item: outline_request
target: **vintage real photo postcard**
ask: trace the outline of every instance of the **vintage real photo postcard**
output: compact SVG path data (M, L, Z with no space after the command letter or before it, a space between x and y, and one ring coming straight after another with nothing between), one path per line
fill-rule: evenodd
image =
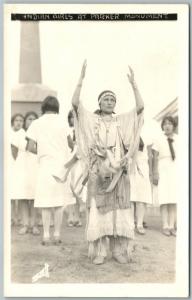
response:
M189 71L189 7L185 4L78 4L4 4L4 220L4 290L5 296L14 297L32 296L53 297L187 297L189 289L189 177L188 173Z

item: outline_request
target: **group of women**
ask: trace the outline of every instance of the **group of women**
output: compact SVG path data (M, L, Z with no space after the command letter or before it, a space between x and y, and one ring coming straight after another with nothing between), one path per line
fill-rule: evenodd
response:
M48 245L53 242L50 236L51 213L53 210L54 218L54 224L53 241L56 245L61 243L61 229L63 213L63 208L70 204L68 226L81 226L81 221L79 215L85 196L87 217L86 232L86 238L88 242L88 255L94 264L103 264L110 250L111 255L119 264L126 264L130 259L135 230L140 234L145 234L144 219L147 204L152 204L152 198L151 185L158 185L158 196L162 218L162 232L167 236L176 235L177 172L177 136L174 131L176 125L174 119L169 116L165 117L162 122L162 135L156 140L149 142L144 135L142 130L144 121L144 104L136 83L133 70L129 68L128 80L131 85L135 97L136 107L132 111L119 115L114 112L117 99L115 93L110 90L103 91L98 98L98 109L93 113L86 110L80 100L80 95L86 72L86 60L83 65L78 83L72 98L73 109L68 118L70 129L67 133L63 121L59 114L59 101L54 97L48 96L42 103L42 116L32 122L26 128L26 121L30 114L24 120L24 129L15 130L14 135L18 135L17 143L12 138L12 154L15 166L22 152L25 156L25 160L34 167L38 164L38 170L34 170L33 174L30 168L30 176L35 176L35 194L29 196L15 197L11 199L22 199L21 204L25 213L31 202L30 208L33 212L33 198L36 208L41 208L43 227L43 245ZM22 218L23 226L19 233L27 232L30 225L26 225ZM37 226L33 224L33 234L39 234ZM31 180L28 176L25 164L25 182ZM12 124L13 128L16 128L17 118L22 116L17 116ZM36 164L31 162L36 159Z
M11 134L11 168L10 172L11 176L11 197L12 201L11 205L12 211L12 224L16 223L22 220L22 226L18 233L24 234L31 230L34 235L40 234L38 227L38 210L34 209L35 189L35 183L37 172L38 164L37 157L33 154L26 151L26 132L29 127L34 120L38 118L38 115L34 112L29 112L24 116L20 114L17 114L12 117L11 123L12 127Z

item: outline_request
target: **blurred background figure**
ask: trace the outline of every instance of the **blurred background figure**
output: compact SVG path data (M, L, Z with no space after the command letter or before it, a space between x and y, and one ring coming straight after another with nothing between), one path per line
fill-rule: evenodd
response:
M77 154L75 155L79 158L78 159L75 163L70 172L70 187L72 192L75 199L75 204L70 204L66 207L65 212L67 213L68 217L67 222L68 226L74 226L78 227L82 226L81 217L81 213L84 209L84 199L85 191L82 191L86 189L82 182L83 178L83 163L78 154L78 150L77 150L75 134L74 123L74 111L70 110L68 114L68 119L69 129L67 137L68 145L72 153Z
M18 114L13 115L11 119L11 146L10 144L11 150L11 162L10 166L11 170L10 169L11 183L10 187L11 191L11 221L12 225L17 225L19 224L21 220L20 209L20 203L18 200L22 199L24 195L23 187L25 175L24 172L24 163L23 159L24 153L22 150L18 150L18 145L23 143L25 132L23 128L24 122L24 118L22 114L16 113Z
M140 137L139 147L136 159L136 163L134 172L130 175L131 193L131 198L132 206L134 203L135 215L135 224L137 233L141 234L145 234L144 223L144 219L146 211L147 204L152 204L152 194L150 178L152 178L152 164L151 151L151 147L143 137Z
M158 197L160 208L162 220L162 230L164 235L169 236L171 235L176 236L176 207L178 200L178 192L177 188L179 183L178 176L177 154L178 144L178 135L174 133L174 131L177 125L174 118L170 116L165 116L162 121L161 126L163 132L154 143L152 147L153 151L153 182L156 186L158 183Z
M27 151L26 150L25 157L25 190L26 188L25 194L26 192L25 200L22 200L21 203L22 227L19 232L19 234L26 234L27 232L31 232L35 235L39 235L40 233L37 223L37 209L34 208L34 201L35 195L36 181L38 164L37 157L36 155ZM32 123L32 122L38 118L38 116L35 112L31 111L26 114L24 120L24 127L25 131L27 131ZM26 144L27 146L27 142L26 140Z

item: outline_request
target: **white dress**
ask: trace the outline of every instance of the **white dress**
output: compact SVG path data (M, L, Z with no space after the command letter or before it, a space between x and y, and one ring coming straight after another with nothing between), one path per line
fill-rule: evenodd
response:
M76 154L78 158L78 159L75 163L70 172L70 175L68 180L70 180L70 186L75 195L85 202L86 200L86 186L83 185L84 173L85 169L85 165L79 155L76 143L75 142L74 148L72 152L72 154ZM74 128L72 127L71 126L68 130L68 136L70 136L73 141L73 134Z
M38 160L37 155L34 154L29 152L26 152L26 199L30 200L34 200L35 198L36 181L38 169Z
M11 182L12 182L11 186L11 190L13 199L22 199L31 200L35 198L35 192L36 182L38 163L37 156L31 153L26 151L26 143L27 145L26 137L26 133L22 128L17 132L12 131L11 138L11 144L18 148L18 154L16 160L11 156Z
M11 144L16 147L18 148L18 152L16 160L11 156L10 172L11 176L10 188L11 192L10 195L11 199L15 200L19 200L26 199L26 150L26 146L25 133L24 129L21 129L17 131L11 131Z
M159 205L166 204L176 204L178 200L178 193L179 195L178 189L179 185L178 174L177 153L178 145L178 138L177 134L173 134L173 146L176 158L173 161L172 159L167 138L163 133L154 143L152 147L152 149L153 149L159 152L158 161L159 180L158 187L158 197Z
M37 152L39 164L37 175L37 179L35 195L35 207L54 207L65 206L68 198L73 197L68 184L59 183L54 179L53 175L57 169L62 168L67 161L69 155L67 143L67 137L66 130L64 126L63 121L58 114L45 114L36 120L32 123L27 132L27 137L37 143Z
M147 145L144 145L144 147L143 151L138 151L134 173L130 175L131 193L131 201L134 202L141 202L149 204L152 204L152 191L151 184L149 178L149 167L148 160Z

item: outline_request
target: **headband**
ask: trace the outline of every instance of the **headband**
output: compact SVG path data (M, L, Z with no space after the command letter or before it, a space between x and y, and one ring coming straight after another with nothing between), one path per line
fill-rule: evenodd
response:
M115 93L114 93L111 91L106 91L102 92L99 96L98 99L99 105L103 99L108 96L110 96L114 98L116 102L116 97Z

